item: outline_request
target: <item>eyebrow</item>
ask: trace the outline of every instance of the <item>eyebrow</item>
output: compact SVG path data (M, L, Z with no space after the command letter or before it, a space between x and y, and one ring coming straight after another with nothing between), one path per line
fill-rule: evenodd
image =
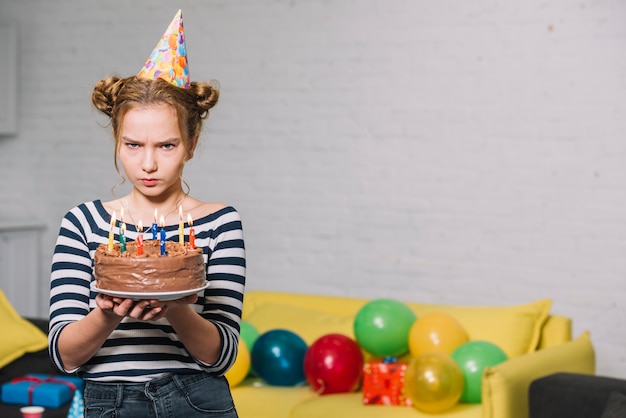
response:
M178 143L182 142L182 139L178 137L171 137L173 138L169 138L162 141L158 141L157 140L156 145L161 145L173 143L179 142ZM121 139L126 142L137 143L144 143L141 141L135 140L135 139L124 136L122 136Z

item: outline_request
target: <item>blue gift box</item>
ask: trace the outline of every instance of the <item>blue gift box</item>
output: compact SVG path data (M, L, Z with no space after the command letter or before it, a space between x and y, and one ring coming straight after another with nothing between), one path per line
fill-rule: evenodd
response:
M2 403L25 405L35 405L53 408L57 408L69 402L72 398L75 389L82 391L83 385L83 381L81 378L68 376L56 376L40 374L30 374L14 379L2 385L1 392Z

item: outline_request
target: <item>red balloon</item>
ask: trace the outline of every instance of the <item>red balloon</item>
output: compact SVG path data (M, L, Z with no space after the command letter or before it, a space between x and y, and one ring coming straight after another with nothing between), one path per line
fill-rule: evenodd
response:
M364 360L360 347L353 339L341 334L327 334L316 340L307 350L304 360L304 373L309 384L318 394L344 393L353 391L358 387L362 373Z

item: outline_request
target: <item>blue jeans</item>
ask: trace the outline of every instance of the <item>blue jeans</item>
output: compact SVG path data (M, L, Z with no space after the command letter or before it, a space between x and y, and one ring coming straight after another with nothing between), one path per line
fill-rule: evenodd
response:
M172 374L144 383L103 383L86 381L84 390L85 418L170 418L181 417L188 418L205 417L238 418L227 381L224 377L219 377L200 372L193 374Z

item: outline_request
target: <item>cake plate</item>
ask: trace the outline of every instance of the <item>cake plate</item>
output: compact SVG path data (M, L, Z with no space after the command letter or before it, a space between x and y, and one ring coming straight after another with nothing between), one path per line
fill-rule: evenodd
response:
M139 292L117 291L97 288L95 280L90 285L91 290L95 292L104 294L115 297L128 298L135 300L139 300L156 299L162 301L167 301L179 299L199 292L210 286L210 282L206 281L204 285L198 288L186 290L165 292Z

